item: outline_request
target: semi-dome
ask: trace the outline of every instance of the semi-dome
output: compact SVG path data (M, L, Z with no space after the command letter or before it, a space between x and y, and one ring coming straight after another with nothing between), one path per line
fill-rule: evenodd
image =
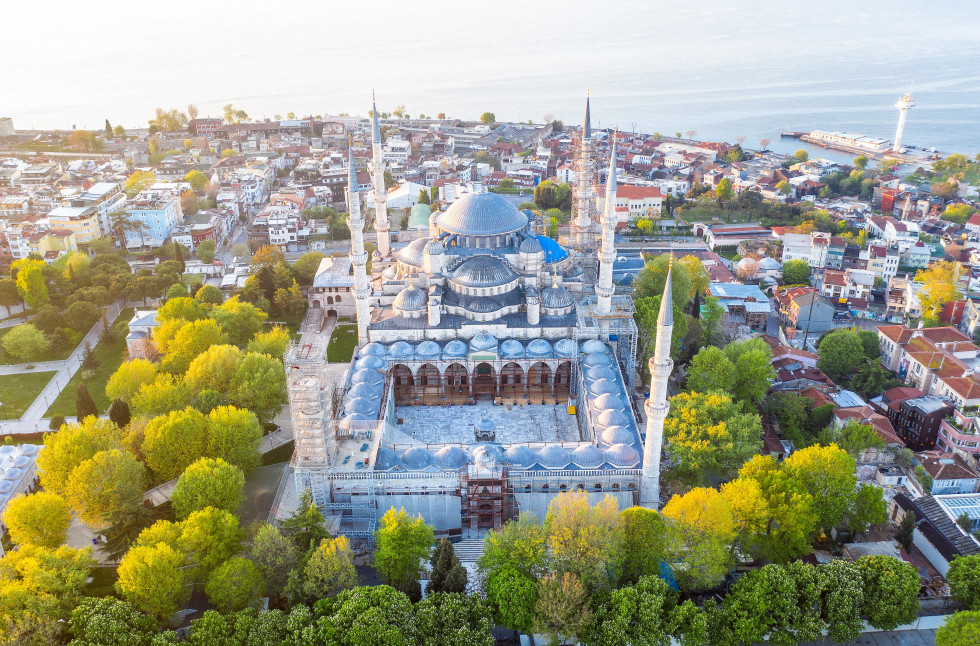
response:
M379 470L388 470L398 465L399 459L396 453L391 449L383 447L378 450L375 467Z
M581 468L594 468L599 466L605 462L605 458L602 452L598 448L591 444L583 444L572 451L572 461Z
M549 468L560 468L568 465L571 460L569 451L557 445L552 444L540 449L537 453L537 462L543 466Z
M397 269L395 265L391 265L383 270L382 277L386 280L394 280L397 276Z
M413 241L397 252L397 256L398 260L406 264L416 267L422 267L423 254L427 241L424 237Z
M477 351L484 351L495 350L497 347L497 339L485 331L482 331L472 338L470 342L470 349Z
M605 393L595 398L591 404L594 410L598 411L600 413L606 410L625 411L626 407L622 400L617 394Z
M436 240L431 240L425 245L424 249L424 253L431 255L440 255L446 253L446 249L440 241Z
M442 230L463 235L483 236L504 234L520 230L528 224L528 218L507 200L493 193L468 193L455 200L437 219L438 226Z
M591 381L602 379L609 379L613 380L616 379L616 375L612 367L603 365L596 365L586 369L585 376Z
M619 444L625 444L630 445L636 440L635 436L624 426L617 425L608 427L602 431L600 438L602 442L612 445Z
M415 349L415 353L418 358L436 358L440 356L442 350L436 342L431 340L427 340L419 344Z
M396 359L409 359L413 357L414 353L414 348L408 343L404 341L397 341L390 345L388 351L389 357Z
M493 256L487 255L476 255L462 262L450 275L450 280L455 284L465 287L495 287L507 284L517 279L517 274L503 261Z
M514 465L528 467L536 462L536 453L525 445L513 445L504 452L504 461Z
M600 353L608 353L608 348L605 343L596 339L589 339L583 342L581 347L583 352L587 354Z
M620 390L614 381L609 379L599 379L591 383L589 387L589 391L592 395L597 397L604 394L619 394Z
M636 450L627 444L616 444L611 446L603 452L607 461L618 467L627 467L635 465L639 460L639 456Z
M464 358L468 353L468 347L462 340L455 339L448 342L443 349L443 357L448 358Z
M574 340L568 339L561 339L555 343L554 348L557 355L561 357L573 357L578 351L578 345Z
M382 390L382 382L375 382L373 383L359 383L352 386L348 392L347 396L352 399L357 398L364 398L372 400L381 398Z
M558 242L551 238L543 235L538 235L537 238L545 253L545 262L548 264L559 262L568 257L568 252Z
M343 407L346 413L351 414L355 413L363 415L372 415L377 413L379 407L379 403L371 399L360 397L348 399Z
M427 294L419 288L412 286L407 286L400 291L396 296L393 302L394 308L404 311L418 311L426 308L427 304Z
M370 356L372 355L377 356L384 356L388 349L382 344L375 342L371 342L362 347L359 352L359 357Z
M552 345L547 341L541 338L532 340L528 345L527 351L530 356L537 357L546 357L552 355Z
M454 446L450 447L445 447L436 452L433 459L435 464L441 468L452 470L458 469L466 465L468 461L467 454L459 447Z
M372 355L358 359L355 363L355 368L359 370L361 369L378 370L387 370L388 366L388 362L384 359L380 357Z
M596 419L596 425L604 429L613 426L628 426L630 421L626 414L621 411L616 411L608 410L600 414Z
M401 462L409 469L422 469L426 467L431 463L432 457L430 453L425 449L420 447L413 447L404 452L401 457Z
M521 242L519 248L519 252L529 254L542 253L543 251L541 244L536 237L530 237Z
M514 339L508 339L503 341L500 347L500 354L502 357L513 358L524 356L525 349L521 342Z
M567 289L562 286L552 286L546 288L541 291L541 305L546 308L557 309L567 308L573 306L573 300Z
M600 352L589 354L582 360L582 365L586 367L599 366L612 366L612 360L607 354Z
M361 369L354 372L351 378L351 384L358 384L363 383L370 384L380 384L384 382L384 377L375 370L367 369Z

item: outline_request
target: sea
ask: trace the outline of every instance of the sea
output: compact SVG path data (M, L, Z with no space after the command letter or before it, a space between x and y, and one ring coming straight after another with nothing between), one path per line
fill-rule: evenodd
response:
M568 125L581 124L586 93L590 92L594 126L737 141L753 149L769 138L771 149L788 153L802 147L799 141L780 138L779 131L842 130L892 140L899 115L894 103L911 88L915 105L908 115L904 143L974 156L980 147L980 3L970 0L809 1L799 3L769 0L704 0L693 4L652 0L550 3L508 0L480 4L446 0L347 3L298 0L287 4L242 0L232 5L205 0L171 12L160 4L107 0L95 8L59 0L43 3L13 3L5 9L5 50L10 57L0 80L0 116L12 116L16 128L102 128L105 123L145 126L157 107L185 109L192 102L203 115L219 115L228 102L258 119L288 114L367 114L373 90L380 112L404 106L407 113L474 119L489 110L500 120L559 120ZM811 147L824 157L849 157Z

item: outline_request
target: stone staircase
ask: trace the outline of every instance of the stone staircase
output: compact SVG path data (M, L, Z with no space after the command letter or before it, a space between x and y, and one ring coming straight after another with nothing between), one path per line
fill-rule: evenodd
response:
M462 563L475 563L483 553L484 549L484 543L483 539L465 539L453 545L456 554Z

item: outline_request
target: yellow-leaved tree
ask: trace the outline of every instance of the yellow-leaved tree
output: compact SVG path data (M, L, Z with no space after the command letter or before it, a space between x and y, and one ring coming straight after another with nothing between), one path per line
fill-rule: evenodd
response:
M584 492L562 493L550 501L545 523L553 568L558 573L570 573L576 575L588 588L602 587L611 584L614 570L612 563L620 538L619 508L614 498L607 496L594 506L589 504L589 496Z
M940 315L945 304L962 298L963 292L959 281L963 274L963 268L958 262L944 260L931 264L928 268L918 271L916 275L916 281L923 283L919 296L923 318L930 325L938 324Z
M734 510L715 488L693 488L685 494L673 496L661 512L668 521L668 531L667 552L675 579L683 591L694 591L712 588L722 581L734 564L734 554L733 545L738 527Z

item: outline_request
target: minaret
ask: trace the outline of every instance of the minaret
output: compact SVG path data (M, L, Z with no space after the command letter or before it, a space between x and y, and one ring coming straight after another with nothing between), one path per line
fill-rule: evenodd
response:
M349 137L349 164L347 198L349 214L348 219L348 226L351 232L351 249L350 256L354 269L354 291L359 344L367 343L367 331L370 315L368 299L371 291L366 273L366 265L368 256L365 250L363 232L365 223L360 211L360 196L356 176L356 169L352 149L352 143Z
M573 221L574 234L572 238L577 246L581 247L587 244L589 232L592 225L591 215L592 195L592 162L591 158L592 144L591 138L590 99L587 92L587 99L579 157L576 164L576 186L574 207L575 211Z
M649 362L649 369L651 376L650 396L644 406L647 417L640 491L640 506L657 509L660 503L660 463L663 439L664 421L669 411L669 403L667 399L668 380L673 368L673 361L670 356L673 321L672 284L672 272L673 254L671 254L668 273L657 322L657 335L654 355Z
M915 105L911 95L911 85L909 92L898 100L894 106L900 110L900 115L892 149L893 151L898 152L901 150L901 141L903 136L903 132L908 110Z
M613 279L613 266L616 256L614 238L617 218L615 207L617 177L616 172L616 146L618 133L614 133L611 145L611 152L606 187L605 206L602 221L602 239L599 254L599 279L595 289L598 299L598 314L603 315L609 314L611 309L611 298L614 292Z
M382 148L382 141L377 108L373 91L372 93L372 107L373 129L372 140L373 162L373 177L376 214L375 219L375 229L377 233L378 252L381 258L387 258L390 253L390 241L389 237L390 225L386 205L386 190L384 178L384 166Z

